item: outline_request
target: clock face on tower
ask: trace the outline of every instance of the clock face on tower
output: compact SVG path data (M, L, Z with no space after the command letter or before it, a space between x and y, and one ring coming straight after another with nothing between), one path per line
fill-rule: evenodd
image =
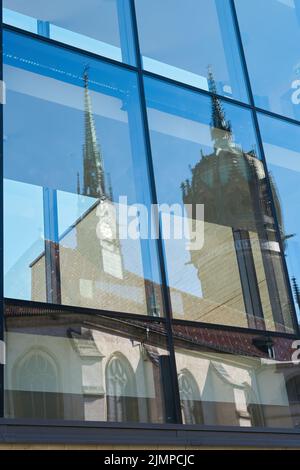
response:
M113 231L111 227L111 224L106 220L104 220L99 222L99 226L98 230L100 231L101 239L104 240L113 241Z
M101 243L102 241L115 242L117 241L117 229L116 210L114 205L110 200L101 201L97 208L97 212L96 213L99 220L96 230L97 236Z
M115 205L109 200L101 200L98 206L96 214L99 220L96 229L96 233L100 243L102 258L102 265L104 272L116 278L121 279L123 278L121 247L118 237L117 218Z

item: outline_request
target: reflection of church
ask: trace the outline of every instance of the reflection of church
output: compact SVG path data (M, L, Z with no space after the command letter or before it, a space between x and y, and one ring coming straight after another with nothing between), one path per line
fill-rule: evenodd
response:
M98 421L160 423L174 421L174 391L170 379L170 362L164 324L90 313L74 314L71 307L38 307L16 306L12 303L6 306L6 332L7 355L6 378L6 407L9 417ZM212 136L214 151L209 155L202 154L201 160L192 170L192 179L182 185L184 203L205 203L205 245L201 252L191 252L191 262L197 270L202 287L203 299L194 298L186 293L171 289L171 296L180 295L190 319L241 326L272 327L283 325L287 315L284 285L280 288L277 273L281 262L281 254L275 239L272 215L269 208L264 170L254 151L245 153L233 143L232 129L217 98L213 98ZM184 326L173 325L173 333L183 422L188 424L285 427L300 426L300 383L297 368L290 363L291 340L278 337L271 341L245 333ZM83 183L78 177L78 218L59 241L59 285L62 304L134 313L157 313L160 295L159 287L124 268L121 243L112 235L117 231L112 191L107 189L100 149L97 142L86 73L85 74L85 137ZM38 300L45 285L45 270L46 256L44 252L32 264L32 300ZM83 209L84 198L91 198L92 203L89 209ZM272 300L266 272L275 290Z
M282 263L282 254L276 237L267 181L263 164L258 158L254 149L247 152L234 143L232 125L226 119L222 105L216 94L216 86L211 72L209 72L210 91L214 94L212 98L212 110L211 137L213 145L213 153L205 154L201 149L201 160L191 169L192 177L182 184L183 202L190 205L204 204L205 232L204 248L199 251L190 251L191 263L197 271L203 294L203 306L199 301L199 310L203 312L198 319L216 323L225 322L235 326L243 326L292 331L292 314L284 278ZM282 231L281 211L275 188L273 188L277 213Z
M292 331L291 312L282 266L282 255L276 236L264 168L254 151L245 152L234 143L231 124L227 121L220 101L214 93L212 100L211 136L214 150L209 155L201 151L201 159L192 170L192 178L182 184L184 204L205 204L205 243L201 251L190 252L191 264L195 269L201 283L202 297L190 294L188 289L170 289L174 316L184 319L243 327L267 328L271 330ZM59 243L50 251L50 258L56 253L51 275L59 295L53 302L103 310L155 315L162 311L160 286L149 279L144 279L143 255L140 241L131 242L131 253L127 253L130 265L124 263L123 245L118 239L117 206L113 201L111 184L108 185L104 170L102 154L97 138L86 69L84 76L84 93L85 139L83 149L83 166L82 177L78 176L76 202L78 209L78 219L59 237ZM43 253L31 263L32 281L32 301L47 298L48 283L45 277L45 265L51 264L51 259ZM275 196L279 222L282 228L280 205ZM211 92L216 92L212 74L209 79Z
M167 355L164 329L158 325L150 330L146 325L139 321L85 314L79 315L59 309L49 315L35 308L30 309L30 315L9 307L6 312L7 323L8 365L6 369L7 408L11 416L20 417L77 420L163 422L165 417L160 386L162 372Z
M161 423L174 421L174 390L170 381L169 369L170 365L164 326L160 323L110 317L102 315L75 314L62 308L48 311L44 308L8 305L6 309L6 332L7 354L6 379L6 409L9 417L24 418L128 422ZM233 426L300 427L300 391L299 368L291 363L292 339L276 337L271 340L244 332L227 331L181 325L174 325L173 330L182 416L184 424L226 425Z
M127 270L124 264L123 247L118 237L117 213L118 205L114 203L111 184L107 184L108 177L105 173L101 149L97 139L88 80L88 69L84 73L84 130L83 163L82 178L77 173L77 195L72 196L77 205L78 218L59 238L59 243L50 242L51 246L55 245L54 249L50 250L50 260L45 251L31 263L32 283L32 300L39 300L48 297L46 290L50 290L45 275L45 265L53 263L52 277L55 288L60 294L51 301L57 304L73 305L104 310L153 315L157 316L161 310L161 299L160 286L154 284L152 280L143 278L143 257L142 248L138 240L128 245L131 252L127 252ZM52 261L54 251L56 255L56 263Z

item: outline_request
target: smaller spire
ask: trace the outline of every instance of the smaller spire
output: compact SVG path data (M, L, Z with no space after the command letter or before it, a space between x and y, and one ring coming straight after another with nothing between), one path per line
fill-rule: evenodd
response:
M92 108L92 104L89 89L89 66L86 65L83 72L84 88L84 103L85 125L85 140L83 148L83 194L87 196L98 198L106 198L105 183L103 163L101 149L97 139L96 130Z
M85 89L88 89L89 75L88 76L89 72L89 68L90 68L88 64L86 64L83 71L83 75L84 85Z
M292 283L295 297L298 305L300 308L300 291L297 281L295 277L292 278Z
M222 139L223 140L232 141L232 127L230 121L226 121L226 116L221 102L217 94L217 89L211 65L208 68L208 82L209 90L212 94L212 109L211 134L214 141Z

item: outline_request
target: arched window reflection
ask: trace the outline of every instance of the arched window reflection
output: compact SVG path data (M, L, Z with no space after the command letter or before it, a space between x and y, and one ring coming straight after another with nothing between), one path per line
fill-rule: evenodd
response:
M59 379L57 367L52 357L46 352L37 349L27 353L23 359L16 367L14 376L15 388L13 404L15 417L27 417L39 419L58 419L63 418L63 411L62 394L59 394Z
M133 421L138 421L138 405L135 380L134 372L128 360L122 354L115 354L109 361L106 370L106 382L107 404L107 420L116 422Z
M200 394L198 386L196 381L192 374L187 370L182 370L179 375L178 378L180 397L181 402L182 416L184 424L197 424L203 422L202 409L200 399Z
M299 428L300 426L300 375L296 375L288 380L286 384L286 386L289 402L290 407L290 411L294 426L295 427Z

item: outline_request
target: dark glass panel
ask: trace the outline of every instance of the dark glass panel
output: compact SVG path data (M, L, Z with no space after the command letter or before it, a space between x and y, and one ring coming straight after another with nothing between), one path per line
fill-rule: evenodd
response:
M246 333L234 332L186 326L182 325L173 325L176 362L178 372L182 414L184 423L189 424L224 426L281 428L298 428L300 424L300 390L299 385L300 373L299 362L292 362L296 347L292 339L280 337L256 336Z
M300 307L300 222L299 218L300 198L300 127L283 121L267 117L261 114L259 117L259 121L270 179L272 183L274 198L280 208L278 212L280 229L285 255L298 314Z

